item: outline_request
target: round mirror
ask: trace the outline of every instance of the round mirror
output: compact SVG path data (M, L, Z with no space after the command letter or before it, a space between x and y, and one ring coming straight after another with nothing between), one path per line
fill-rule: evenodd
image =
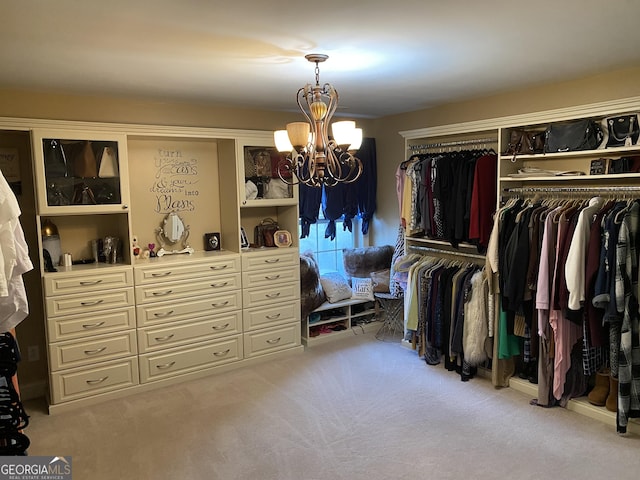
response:
M164 236L169 244L174 244L182 240L183 236L185 232L185 228L184 224L182 220L177 214L172 212L167 215L165 219L163 228Z

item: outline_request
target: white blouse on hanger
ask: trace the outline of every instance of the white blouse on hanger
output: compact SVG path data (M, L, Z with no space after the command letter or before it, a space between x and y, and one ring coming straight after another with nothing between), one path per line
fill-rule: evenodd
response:
M16 198L4 176L0 172L0 332L6 332L13 328L29 314L27 298L22 275L34 268L29 255L28 247L19 220L21 212Z

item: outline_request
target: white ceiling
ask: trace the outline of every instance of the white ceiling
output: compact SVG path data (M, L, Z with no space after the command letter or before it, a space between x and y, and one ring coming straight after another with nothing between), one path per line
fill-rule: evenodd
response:
M341 95L339 112L349 115L375 117L420 109L440 104L522 87L575 78L619 68L640 65L640 0L326 0L319 2L221 0L0 0L0 87L22 88L233 105L295 111L295 91L314 80L314 65L303 58L306 53L326 53L330 58L320 66L320 81L333 83Z

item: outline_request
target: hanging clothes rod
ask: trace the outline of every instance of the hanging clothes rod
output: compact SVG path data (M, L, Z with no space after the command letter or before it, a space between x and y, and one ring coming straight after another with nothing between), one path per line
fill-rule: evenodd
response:
M473 139L454 141L433 143L416 145L410 145L409 148L411 150L421 150L426 149L446 147L455 146L474 145L488 143L497 143L497 139L492 137L488 137L486 138Z
M451 255L456 257L469 258L476 260L480 260L485 261L485 255L467 253L430 247L412 245L408 247L412 251L416 251L422 253L435 253L441 255L445 254L447 255Z
M640 186L617 186L613 187L516 187L504 189L502 193L509 194L545 193L598 193L610 195L614 195L620 192L634 193L635 192L640 193Z

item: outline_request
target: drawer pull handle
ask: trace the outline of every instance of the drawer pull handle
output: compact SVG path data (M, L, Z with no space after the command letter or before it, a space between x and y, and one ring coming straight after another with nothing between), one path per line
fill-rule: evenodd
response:
M212 306L217 308L225 306L229 304L229 301L224 301L226 302L218 303L213 303Z
M170 368L175 365L175 361L173 361L168 363L160 365L156 365L156 368L159 369L166 369Z
M278 314L266 315L266 318L271 320L272 319L276 319L280 317L281 315L280 313L276 313Z
M86 329L98 328L106 323L105 321L102 321L97 323L91 324L83 324L82 327Z
M99 384L103 382L109 378L109 376L105 376L101 378L94 380L86 380L86 383L89 385L95 385Z
M275 280L281 277L280 276L279 274L277 275L265 276L265 279L270 280Z
M83 306L93 306L101 304L104 300L103 299L99 299L99 300L88 302L81 302L80 305Z
M217 330L223 330L229 327L229 323L227 323L227 324L215 326L212 326L212 329Z
M155 337L155 340L159 342L161 342L169 340L174 337L174 334L170 334L162 337Z
M281 339L281 337L277 337L279 338L268 340L267 339L267 343L272 344L272 345L275 344L279 343Z
M280 292L275 292L277 293L266 294L265 296L268 298L275 298L280 296Z
M164 296L168 295L172 293L172 290L166 290L168 291L160 292L152 292L153 296Z
M107 349L107 347L105 346L94 350L86 350L83 352L87 355L95 355L101 353Z
M210 266L211 269L214 270L220 270L224 269L228 267L229 266L225 264L225 265Z
M265 263L276 263L280 261L280 259L278 258L274 259L269 259L265 260Z
M154 313L154 316L158 318L162 318L167 317L173 314L174 312L174 310L170 310L170 311L163 313Z
M226 356L230 351L230 349L226 349L228 350L218 352L214 352L213 355L219 357Z
M166 271L168 272L158 273L152 273L151 276L154 277L164 277L168 276L173 272L169 271Z
M96 285L102 283L102 280L97 280L93 281L81 281L79 282L81 286L87 286Z
M225 282L215 284L211 284L211 287L216 288L224 287L224 286L228 285L229 282Z

